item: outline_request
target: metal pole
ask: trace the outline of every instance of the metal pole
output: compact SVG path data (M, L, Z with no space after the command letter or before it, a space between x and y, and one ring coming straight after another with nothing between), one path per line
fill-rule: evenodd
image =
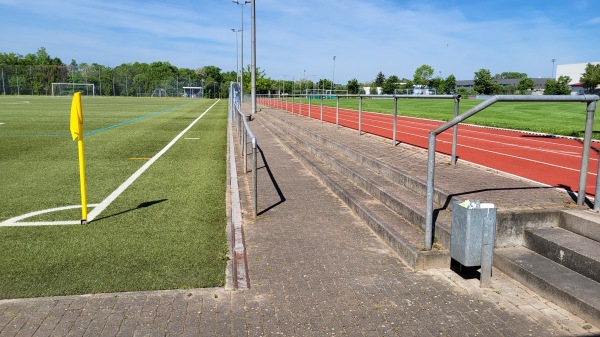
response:
M240 4L241 6L241 33L240 60L240 92L241 94L240 99L240 103L243 103L243 94L244 96L243 90L244 90L243 86L244 63L243 64L244 56L244 25L243 14L244 5L246 4Z
M253 201L253 214L256 218L257 214L257 144L256 139L254 136L252 139L253 157L252 171L253 193L252 191L253 197L252 195Z
M311 98L312 97L308 96L308 114L310 120L311 112Z
M394 103L393 122L393 145L396 146L397 142L397 122L398 98L396 97L394 97Z
M3 93L4 97L6 94L5 87L4 74L4 70L2 67L2 79Z
M362 135L362 99L363 99L362 96L359 95L359 108L358 125L358 129L359 135Z
M320 107L320 120L322 124L323 121L323 96L321 96Z
M245 130L245 126L242 135L242 144L243 148L242 149L242 153L244 161L244 173L246 173L248 172L247 167L247 130Z
M458 124L455 124L453 128L452 148L451 159L451 165L455 165L457 161L456 156L457 139L458 133ZM454 117L457 117L459 113L459 108L460 96L456 97L455 98L454 113Z
M428 142L428 166L427 170L426 201L426 218L424 242L424 246L425 250L431 250L432 246L433 222L433 211L434 189L435 160L436 136L434 132L430 132Z
M336 127L339 128L339 96L336 96Z
M253 116L256 112L256 31L255 4L256 0L252 0L251 4L252 18L251 16L252 23L251 27L252 41L251 40L252 46L252 52L251 50L252 55L251 62L251 90L252 108L251 113Z
M585 192L587 179L587 175L589 162L591 143L593 128L594 115L595 111L596 104L595 100L587 103L587 109L585 131L582 157L580 173L579 186L577 204L581 206L584 202L586 198Z

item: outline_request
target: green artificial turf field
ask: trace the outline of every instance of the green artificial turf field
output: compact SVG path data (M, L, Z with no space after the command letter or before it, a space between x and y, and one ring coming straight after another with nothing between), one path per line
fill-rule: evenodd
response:
M70 225L11 227L0 226L0 298L9 298L124 291L222 286L225 281L226 254L225 211L227 125L227 102L222 100L209 110L203 117L88 225ZM78 164L77 142L71 140L69 129L70 98L58 97L0 96L0 169L1 175L0 222L28 213L55 208L81 204ZM101 202L212 105L216 100L169 98L129 98L83 97L84 135L88 205ZM51 221L80 220L81 208L41 214L22 221Z

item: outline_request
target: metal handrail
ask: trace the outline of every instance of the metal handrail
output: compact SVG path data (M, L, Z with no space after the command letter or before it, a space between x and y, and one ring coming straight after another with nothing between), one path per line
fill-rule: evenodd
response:
M276 97L282 99L284 96L286 100L286 111L287 109L287 98L292 97L292 114L294 111L294 97L301 97L308 98L308 118L311 119L311 98L320 98L320 121L323 122L323 100L326 96L327 98L336 97L336 127L339 127L339 98L359 98L358 121L358 129L359 135L363 135L362 128L362 98L394 99L393 125L392 136L392 144L397 145L398 109L398 99L452 99L455 101L454 110L454 117L458 116L461 95L456 94L452 95L402 95L392 94L376 95L354 94L344 94L340 95L334 94L288 94L284 95L259 95L268 98ZM458 124L453 129L451 160L453 166L456 162L456 149L458 130ZM300 115L302 113L300 105Z
M253 215L257 217L257 140L248 124L246 117L242 112L239 89L240 88L235 86L240 84L237 83L232 83L230 87L229 104L229 109L230 119L232 122L237 124L238 136L240 140L240 144L242 147L242 155L244 159L244 173L248 173L247 164L247 138L250 138L251 143L252 155L252 201Z
M587 102L587 107L586 124L585 129L578 195L577 205L582 205L585 200L585 191L590 150L593 127L594 115L596 107L596 103L600 98L598 95L565 96L561 95L535 96L507 95L498 95L490 98L460 115L432 130L429 134L428 152L426 216L424 247L428 250L432 248L433 240L433 211L434 189L435 159L436 136L497 102ZM594 210L598 210L600 206L598 195L600 191L600 179L598 179L596 185L596 196L594 204ZM598 170L600 174L600 160Z

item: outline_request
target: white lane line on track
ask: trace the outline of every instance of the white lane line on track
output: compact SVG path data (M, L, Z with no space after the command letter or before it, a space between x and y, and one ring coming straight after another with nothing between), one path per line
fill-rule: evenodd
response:
M511 142L496 141L485 138L481 138L467 135L464 133L472 133L486 135L490 136L490 133L480 132L482 131L468 130L464 130L460 134L460 138L467 138L481 142L484 142L514 148L532 150L540 152L544 152L572 157L580 158L581 154L581 148L574 145L562 144L551 142L532 139L527 141L533 143L538 143L555 146L571 148L578 151L553 150L540 147L535 147L524 145L518 145ZM398 125L398 128L403 127L410 129L429 132L431 129L421 127L422 125L418 127L408 125L403 123ZM492 135L496 137L505 137L513 140L518 137L515 137L504 135L494 134ZM363 125L368 125L368 126L386 130L386 128L365 123L363 116ZM420 137L421 138L427 138L426 136L418 135L406 132L401 133ZM599 159L591 157L591 161L596 161ZM429 125L434 126L434 123ZM513 132L518 133L518 130Z
M221 100L218 100L208 108L169 143L160 151L148 161L106 198L88 214L88 223L92 221L118 197L122 193L157 160L168 150L189 130L210 110Z

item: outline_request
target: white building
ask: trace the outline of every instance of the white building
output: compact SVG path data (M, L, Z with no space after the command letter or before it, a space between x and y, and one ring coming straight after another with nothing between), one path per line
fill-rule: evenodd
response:
M555 81L561 76L570 76L571 80L568 85L577 84L581 82L581 76L585 73L585 69L588 63L595 65L600 64L600 62L590 62L586 63L567 64L557 65L556 70L556 74Z

